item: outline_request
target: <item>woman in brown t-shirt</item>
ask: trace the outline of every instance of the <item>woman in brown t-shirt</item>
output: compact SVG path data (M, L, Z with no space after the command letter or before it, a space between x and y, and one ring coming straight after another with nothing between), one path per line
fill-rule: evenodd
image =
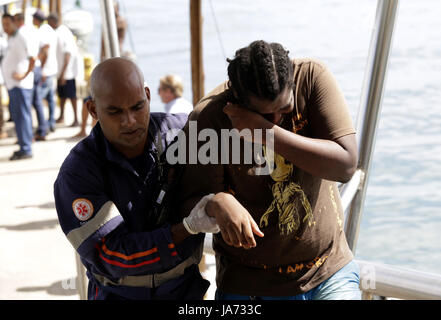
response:
M262 140L263 155L273 169L265 175L253 174L256 163L238 163L217 161L206 164L187 164L182 183L183 209L203 194L216 193L214 205L207 207L207 213L216 217L222 233L214 235L213 245L216 255L218 298L246 297L292 297L300 294L304 298L308 298L359 299L358 272L350 268L350 276L331 288L332 295L319 292L332 277L347 271L342 267L355 265L343 231L343 214L336 182L347 182L355 171L357 163L357 150L355 133L344 97L333 76L326 66L319 61L311 59L289 59L288 52L280 44L257 41L237 51L234 58L229 61L228 71L229 81L222 83L199 102L188 120L196 121L198 133L205 129L212 129L219 134L226 129L255 129L272 130L274 152L267 147L268 141ZM239 216L246 220L233 231L232 222ZM218 149L221 155L230 150ZM260 237L249 239L253 232Z

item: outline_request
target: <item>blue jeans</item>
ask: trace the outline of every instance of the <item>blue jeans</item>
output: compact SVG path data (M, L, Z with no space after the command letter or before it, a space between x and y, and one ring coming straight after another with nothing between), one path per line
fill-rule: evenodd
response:
M24 89L16 87L8 91L9 95L11 115L14 122L20 150L24 154L32 154L32 148L31 148L33 136L32 128L31 105L32 93L32 89Z
M34 73L34 86L32 92L32 102L34 109L35 107L38 123L37 134L44 137L47 133L47 123L44 115L44 111L42 101L42 95L41 80L42 74L41 67L35 67L33 71Z
M357 263L352 261L346 265L329 278L314 288L304 293L292 296L260 296L256 297L225 293L217 289L215 295L215 300L361 300L361 292L359 289L359 269Z
M55 126L55 120L54 116L55 110L55 93L54 82L55 76L47 76L45 82L40 82L41 90L41 95L42 99L46 99L48 103L49 111L49 116L48 123L50 128L54 128Z

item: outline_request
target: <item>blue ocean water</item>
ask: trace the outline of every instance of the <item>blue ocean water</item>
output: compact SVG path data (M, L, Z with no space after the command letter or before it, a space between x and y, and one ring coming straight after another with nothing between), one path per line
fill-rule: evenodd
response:
M393 41L369 185L356 253L356 258L414 268L423 271L441 273L441 163L441 27L441 2L437 0L406 0L400 2ZM334 73L346 98L355 124L359 106L369 46L373 29L377 2L372 0L321 0L305 1L301 0L283 1L245 0L237 1L205 0L202 7L203 17L205 88L207 92L226 79L226 58L233 56L236 50L258 39L279 42L289 49L291 57L315 57L325 62ZM189 1L175 0L148 1L140 0L120 0L121 13L128 19L130 29L125 42L125 48L134 52L152 93L151 107L153 111L162 111L162 104L157 95L158 79L166 73L179 73L184 79L184 96L191 101ZM83 8L91 11L95 17L95 30L88 42L89 50L98 58L101 21L98 1L82 1ZM63 1L66 10L73 6L73 1Z

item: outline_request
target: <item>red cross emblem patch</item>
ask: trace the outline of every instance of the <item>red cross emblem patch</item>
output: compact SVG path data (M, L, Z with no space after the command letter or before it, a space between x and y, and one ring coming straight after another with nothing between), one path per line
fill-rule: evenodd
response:
M88 200L84 198L81 198L74 200L72 204L72 208L76 217L81 221L85 221L89 219L92 215L94 210L93 207L92 203Z

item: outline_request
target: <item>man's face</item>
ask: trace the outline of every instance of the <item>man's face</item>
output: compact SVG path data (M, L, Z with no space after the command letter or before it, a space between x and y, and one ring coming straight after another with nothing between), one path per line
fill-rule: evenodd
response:
M48 24L55 30L56 28L57 30L58 24L55 20L51 19L49 19L47 20Z
M278 95L274 101L272 101L256 97L257 96L251 95L248 100L249 104L246 106L250 109L262 115L269 121L277 125L280 125L283 119L283 114L289 113L293 111L294 105L294 96L293 91L291 86L286 86L286 88Z
M11 35L13 35L16 29L16 27L12 19L8 17L4 18L2 18L2 24L4 32L10 36Z
M142 83L132 84L130 80L126 86L109 87L97 96L94 101L90 101L88 107L92 115L99 121L104 134L114 147L128 158L133 158L142 153L146 144L150 114L150 92L148 88L144 88Z
M37 27L41 27L40 26L42 23L40 20L34 17L33 18L33 25Z

